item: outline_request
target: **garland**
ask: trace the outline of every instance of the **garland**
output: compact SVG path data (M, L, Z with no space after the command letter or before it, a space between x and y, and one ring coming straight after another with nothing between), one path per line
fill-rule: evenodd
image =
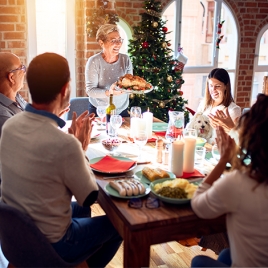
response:
M114 12L107 11L105 10L107 7L109 1L100 0L100 7L96 8L94 8L91 15L87 18L86 25L86 31L88 36L91 37L96 37L96 34L98 30L100 27L101 26L108 23L111 24L116 24L116 22L119 22L119 18L117 14Z

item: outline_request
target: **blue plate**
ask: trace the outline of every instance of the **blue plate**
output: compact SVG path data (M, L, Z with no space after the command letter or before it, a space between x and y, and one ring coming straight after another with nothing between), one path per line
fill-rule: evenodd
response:
M168 127L168 123L156 122L154 122L152 126L152 131L155 132L161 132L166 131Z

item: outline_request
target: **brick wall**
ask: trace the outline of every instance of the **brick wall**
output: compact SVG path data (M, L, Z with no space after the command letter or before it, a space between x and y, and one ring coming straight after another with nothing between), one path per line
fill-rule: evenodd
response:
M6 52L11 52L15 54L20 57L21 61L27 66L27 34L26 13L25 0L0 0L0 50ZM28 99L28 94L26 82L25 81L23 91L22 89L21 94L24 98Z
M255 49L255 44L258 34L263 26L268 23L268 4L267 0L226 0L226 2L235 15L237 21L239 36L239 42L237 82L237 93L235 97L237 104L242 107L246 107L250 105L251 88L253 80L253 72ZM24 63L28 64L27 59L27 28L25 12L25 0L0 0L0 47L1 51L9 51L18 55ZM87 37L85 27L86 17L90 15L93 8L97 6L97 0L76 0L76 68L77 90L77 96L85 96L84 70L87 58L100 50L100 49L94 38ZM116 8L116 13L127 23L131 26L137 25L141 18L139 14L143 11L143 0L124 0L126 1L116 0L114 3L110 0L109 7L111 9ZM169 2L169 0L161 0L164 8ZM26 88L23 92L23 96L27 98Z

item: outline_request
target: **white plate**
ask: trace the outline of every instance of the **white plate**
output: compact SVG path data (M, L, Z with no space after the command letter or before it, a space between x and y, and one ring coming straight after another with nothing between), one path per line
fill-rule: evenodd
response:
M172 180L170 179L161 179L151 182L150 187L151 191L156 197L164 202L174 204L185 204L190 203L190 200L192 199L187 199L171 198L162 196L158 194L154 191L154 185L160 183L161 183L167 180ZM197 182L193 182L193 184L200 184Z
M142 183L149 184L152 182L146 178L142 173L142 171L139 171L135 173L135 176L139 178ZM176 175L174 173L168 172L169 176L170 174L170 179L176 178Z
M132 94L130 93L137 94L143 94L148 93L152 91L154 89L152 85L151 84L151 88L149 89L143 90L139 90L127 89L121 88L117 86L115 88L116 90L128 93Z
M91 134L91 139L93 139L97 137L102 133L96 129L96 126L94 122L93 123L93 128ZM67 120L65 126L62 128L59 129L63 130L61 131L68 132L68 128L71 126L72 120Z
M112 196L124 199L137 198L138 198L148 195L150 191L150 187L147 184L143 183L143 184L146 189L145 193L141 195L129 196L123 196L119 195L119 193L113 188L109 185L109 182L105 187L106 192L107 192Z
M99 170L95 169L91 167L92 170L102 173L109 174L119 174L127 172L133 169L137 166L137 164L136 162L133 166L126 170L118 172L115 172L111 171L111 172ZM134 161L129 158L117 156L112 156L113 158L123 161ZM104 157L99 157L91 159L90 160L90 164L93 164L101 160Z

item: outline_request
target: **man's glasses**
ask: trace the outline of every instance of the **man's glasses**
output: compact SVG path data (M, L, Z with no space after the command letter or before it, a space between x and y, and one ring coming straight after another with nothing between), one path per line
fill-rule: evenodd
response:
M146 200L145 204L146 208L152 209L157 208L160 206L159 200L155 198L150 197ZM131 208L139 209L140 208L143 206L143 202L142 199L138 198L131 198L128 202L128 206Z
M119 39L115 39L107 40L112 44L122 44L124 40L125 39L120 38Z
M10 71L8 72L10 73L21 70L23 70L24 73L26 73L26 67L27 66L23 65L22 66L17 68Z

